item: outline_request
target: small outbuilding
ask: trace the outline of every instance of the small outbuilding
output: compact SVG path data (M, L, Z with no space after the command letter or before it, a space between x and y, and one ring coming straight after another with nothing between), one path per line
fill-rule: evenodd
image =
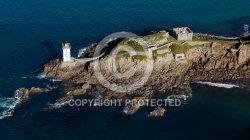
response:
M173 34L177 41L192 41L193 35L193 33L190 28L186 27L182 27L180 28L173 28Z
M184 53L177 53L175 54L174 55L175 61L178 62L183 63L187 63L187 61L186 57Z

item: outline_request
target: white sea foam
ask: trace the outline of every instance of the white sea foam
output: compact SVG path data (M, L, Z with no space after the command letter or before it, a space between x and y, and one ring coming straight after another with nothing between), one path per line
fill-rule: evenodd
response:
M49 107L44 108L45 111L54 109L58 109L64 106L69 104L72 100L68 100L70 101L66 101L61 103L53 103L55 104L47 103L47 106Z
M78 58L86 56L85 55L85 53L87 49L92 47L96 45L98 43L93 43L91 44L85 48L81 49L78 50Z
M228 84L219 83L205 82L200 82L202 81L196 83L205 84L211 86L221 87L225 88L229 88L228 89L230 88L239 87L238 85Z
M36 78L41 79L45 78L47 76L43 73L41 73L37 75Z
M192 94L188 94L190 95L175 95L175 98L186 100L188 98L192 98Z
M55 82L60 82L62 80L56 79L50 79L50 81Z
M51 90L56 89L59 87L57 85L53 86L53 85L46 84L46 87Z
M60 106L56 104L47 103L47 106L49 106L43 109L46 111L54 109L57 109L61 107L62 106Z
M124 107L124 109L122 111L123 113L128 114L129 106L128 106Z
M79 57L84 57L85 51L88 49L86 48L82 48L84 49L79 49L78 52L78 57L81 58Z
M2 119L13 116L13 113L15 112L13 112L16 106L21 102L21 97L20 99L19 95L24 89L25 88L20 88L16 90L14 94L14 97L8 98L1 98L0 101L0 108L4 109L2 110L4 111L0 112L0 119Z

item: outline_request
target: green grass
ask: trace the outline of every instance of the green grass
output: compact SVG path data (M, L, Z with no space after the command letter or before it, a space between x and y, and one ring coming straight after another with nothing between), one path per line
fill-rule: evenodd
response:
M157 50L153 50L152 55L153 53L153 59L155 60L157 57Z
M126 52L126 54L125 52L122 56L126 58L127 60L130 56L130 54Z
M118 45L118 46L121 45L126 45L131 47L136 51L144 51L144 50L143 46L142 46L137 43L133 41L128 39L129 38L125 38L125 39L121 41Z
M155 58L160 57L166 57L167 55L167 53L162 53L164 54L157 54L157 57Z
M141 55L134 55L133 57L134 59L138 59L142 61L143 60L147 60L147 56Z
M192 47L192 46L186 43L183 45L177 44L176 43L172 44L169 48L170 48L172 52L177 53L186 53L188 49L191 49Z
M193 41L209 41L209 39L204 37L199 36L195 36L194 34L193 39Z
M157 50L155 50L151 53L153 53L153 59L155 60L159 57L166 57L167 55L167 53L159 54L158 55Z

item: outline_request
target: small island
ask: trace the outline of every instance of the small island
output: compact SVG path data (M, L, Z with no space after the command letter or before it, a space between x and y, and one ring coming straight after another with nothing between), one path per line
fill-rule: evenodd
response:
M56 78L74 85L75 88L65 91L65 97L58 99L57 103L61 105L79 95L97 93L101 95L105 99L119 99L142 98L151 98L156 93L166 93L176 95L189 95L193 92L189 83L198 82L243 82L247 83L250 79L250 43L247 41L243 41L237 38L232 38L228 40L219 38L209 37L194 34L189 27L183 27L179 28L174 28L171 32L164 31L152 32L147 35L136 37L129 37L121 39L117 39L109 40L101 52L99 56L93 56L98 45L85 49L83 58L72 58L70 52L71 47L69 43L63 44L63 59L58 59L50 61L44 68L44 72L47 77ZM144 85L134 91L123 93L116 92L105 87L98 79L94 73L94 62L98 59L100 63L100 71L105 79L111 83L118 83L120 86L139 81L146 69L148 59L153 59L152 73ZM116 63L116 68L120 73L124 73L132 67L136 67L138 71L135 72L133 76L128 79L119 79L115 78L109 65L110 59L115 59ZM136 53L132 55L125 51L119 51L120 49L124 50L124 46L128 46L133 49ZM118 49L118 52L114 57L113 52ZM148 58L147 53L152 54L152 58Z

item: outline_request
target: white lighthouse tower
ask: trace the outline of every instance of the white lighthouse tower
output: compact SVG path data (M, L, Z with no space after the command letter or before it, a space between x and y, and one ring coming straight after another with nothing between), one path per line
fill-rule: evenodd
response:
M62 44L63 54L63 62L72 62L70 48L71 50L71 46L70 43L64 43L66 44Z

